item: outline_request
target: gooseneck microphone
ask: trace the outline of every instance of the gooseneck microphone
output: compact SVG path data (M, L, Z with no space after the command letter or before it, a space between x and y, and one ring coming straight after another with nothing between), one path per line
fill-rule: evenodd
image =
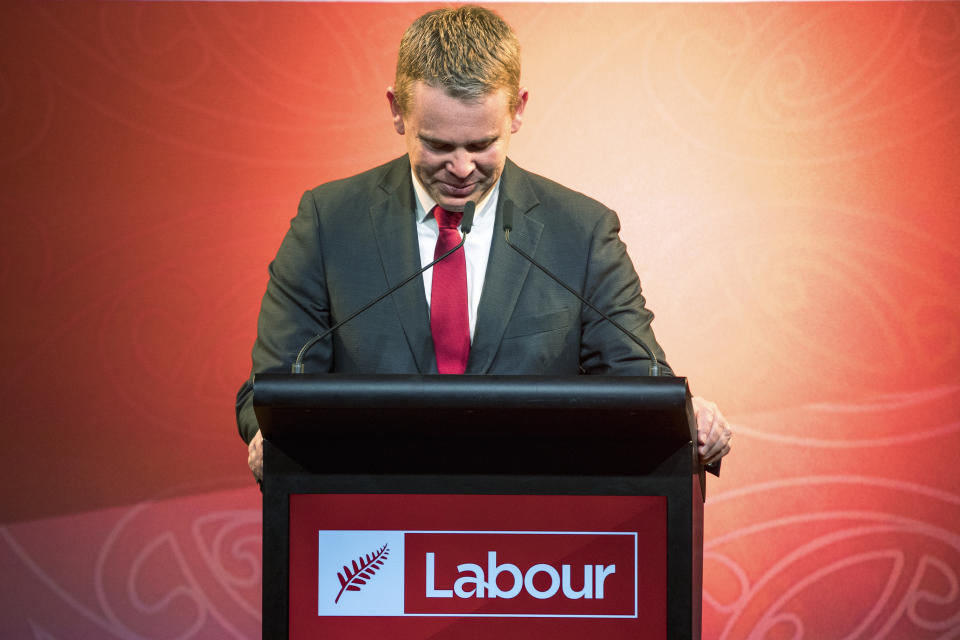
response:
M509 238L513 223L513 203L509 200L505 200L502 212L502 224L505 235L505 240L508 245L541 271L614 326L644 350L650 360L649 371L649 376L659 376L659 364L651 349L637 336L598 308L529 255L517 246L510 242Z
M464 246L467 234L471 231L476 206L476 202L468 201L464 207L460 225L463 236L458 244L396 285L390 288L382 294L360 308L341 321L307 341L301 348L291 368L292 373L304 373L304 366L302 361L309 349L348 322L352 320L420 275Z

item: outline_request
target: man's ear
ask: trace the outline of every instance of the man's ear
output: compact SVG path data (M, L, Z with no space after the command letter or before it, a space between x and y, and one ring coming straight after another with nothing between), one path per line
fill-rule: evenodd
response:
M511 133L515 133L519 130L522 123L522 118L525 107L529 97L529 91L525 88L520 87L517 98L517 106L512 118L511 127Z
M403 118L393 87L392 86L387 88L386 94L390 107L394 127L398 134L403 135L405 134L405 128Z

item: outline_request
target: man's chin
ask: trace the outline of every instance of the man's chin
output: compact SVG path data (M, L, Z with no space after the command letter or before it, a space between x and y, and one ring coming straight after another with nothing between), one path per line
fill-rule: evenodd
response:
M472 185L470 189L458 190L461 193L450 193L451 190L437 189L431 195L438 205L449 211L462 211L468 201L479 202L486 194L486 192L481 192L477 185Z
M433 196L439 206L448 211L461 212L469 200L476 200L473 193L463 196L455 196L439 193Z

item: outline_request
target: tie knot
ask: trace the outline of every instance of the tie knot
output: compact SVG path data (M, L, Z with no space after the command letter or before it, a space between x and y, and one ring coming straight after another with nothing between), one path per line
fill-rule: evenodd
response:
M434 215L438 223L438 227L442 229L456 229L458 226L462 217L462 212L452 212L444 209L437 205L434 209Z

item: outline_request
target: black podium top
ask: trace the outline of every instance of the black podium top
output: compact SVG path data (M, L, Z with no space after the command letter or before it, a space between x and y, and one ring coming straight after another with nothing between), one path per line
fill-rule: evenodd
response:
M257 374L254 379L254 406L263 437L289 451L302 451L303 465L336 472L337 453L377 443L389 443L394 451L401 446L405 456L371 459L370 464L396 471L392 460L405 459L422 470L440 470L443 459L454 456L465 470L481 468L493 472L515 470L521 459L531 472L569 471L573 462L585 473L650 472L696 437L686 378L590 376L552 377L522 376L283 374Z

